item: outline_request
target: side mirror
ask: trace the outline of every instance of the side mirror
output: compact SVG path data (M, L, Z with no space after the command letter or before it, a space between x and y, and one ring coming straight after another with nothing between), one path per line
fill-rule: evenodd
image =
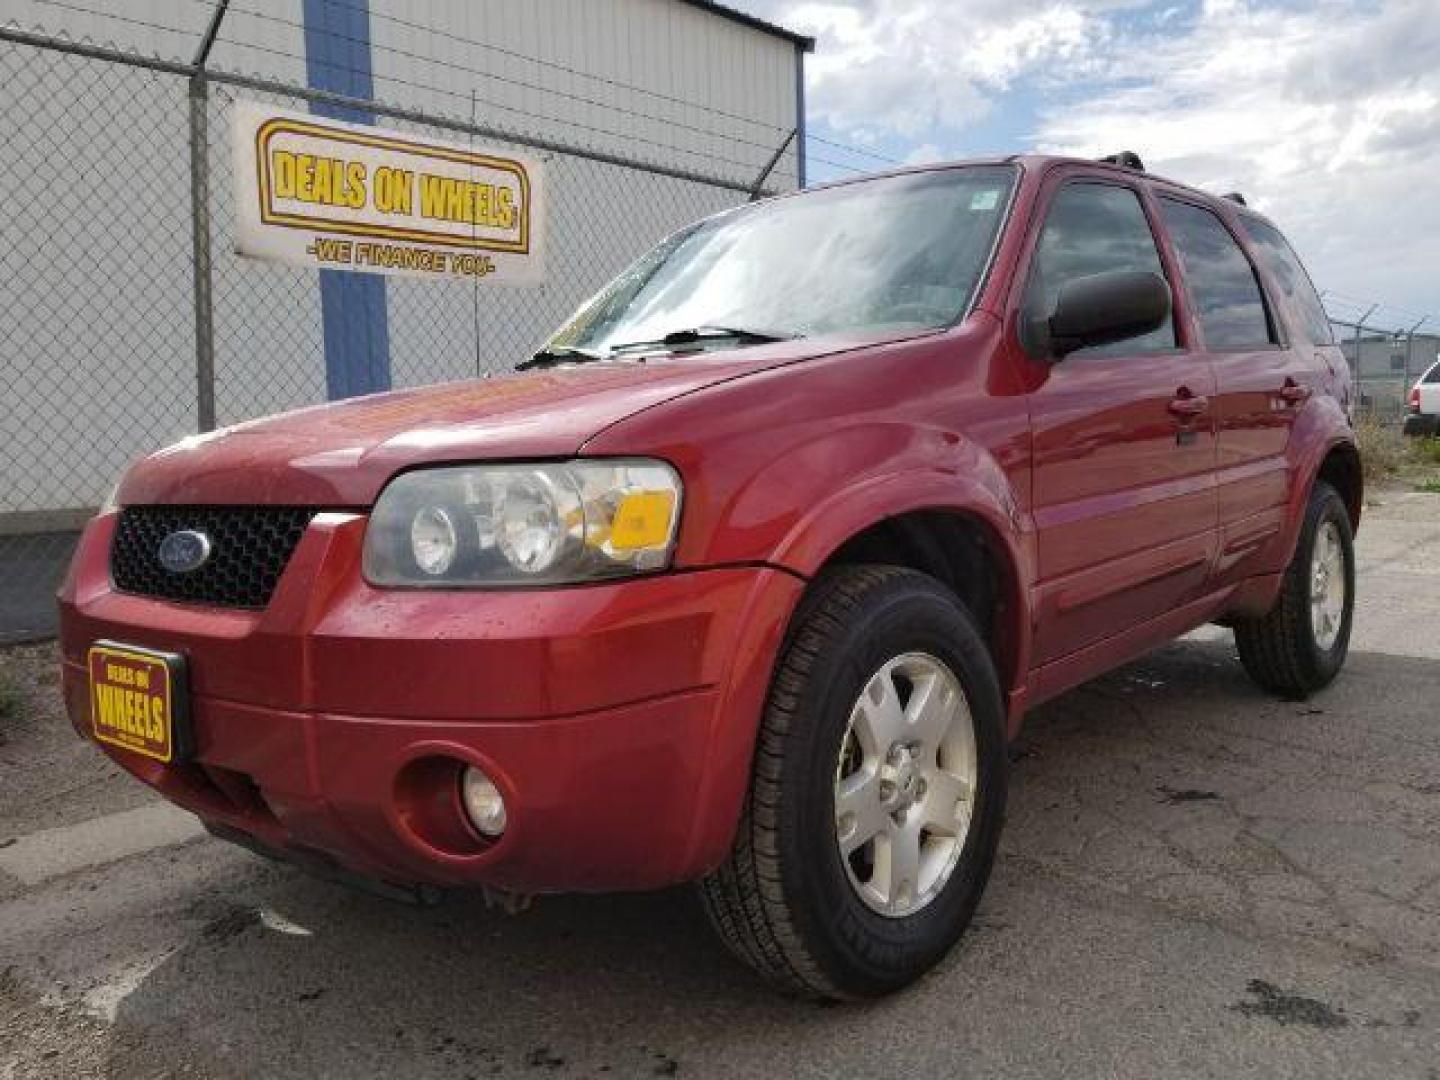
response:
M1115 271L1072 279L1062 286L1053 312L1048 319L1037 319L1034 336L1044 351L1057 360L1080 348L1108 344L1149 333L1161 327L1170 315L1172 299L1170 288L1159 274L1143 271Z

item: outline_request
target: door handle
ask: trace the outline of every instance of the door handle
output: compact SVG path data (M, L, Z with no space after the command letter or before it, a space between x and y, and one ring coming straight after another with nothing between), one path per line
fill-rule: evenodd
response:
M1288 404L1300 404L1310 397L1311 392L1309 388L1296 383L1293 379L1288 378L1276 395L1284 402Z
M1193 418L1206 412L1209 406L1208 396L1200 395L1195 395L1182 388L1168 405L1168 410L1171 414L1181 418Z

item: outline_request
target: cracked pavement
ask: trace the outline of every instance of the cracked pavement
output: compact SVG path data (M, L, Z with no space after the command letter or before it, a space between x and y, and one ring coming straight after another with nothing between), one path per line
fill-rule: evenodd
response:
M1440 1079L1440 496L1388 493L1367 510L1360 537L1360 603L1349 665L1333 688L1303 703L1270 699L1247 683L1225 631L1208 628L1034 712L1015 751L1015 782L1001 858L974 926L952 957L911 991L872 1006L823 1008L776 998L723 954L685 889L650 895L546 899L514 918L462 899L419 910L347 891L196 834L71 734L58 710L50 646L0 653L12 697L0 700L0 1077L657 1076L1347 1077ZM104 837L124 829L123 858L107 858Z

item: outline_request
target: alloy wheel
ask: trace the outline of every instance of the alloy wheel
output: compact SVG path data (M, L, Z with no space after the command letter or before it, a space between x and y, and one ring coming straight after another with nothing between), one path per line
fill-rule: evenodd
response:
M919 912L942 892L960 859L974 809L978 775L973 721L964 691L951 669L932 655L916 652L892 658L868 679L852 709L835 774L835 837L851 883L864 903L878 914L896 919Z

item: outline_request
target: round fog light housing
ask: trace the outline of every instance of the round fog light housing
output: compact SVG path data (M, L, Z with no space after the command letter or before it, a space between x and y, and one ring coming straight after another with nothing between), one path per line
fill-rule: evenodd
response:
M474 766L466 766L461 779L461 800L466 814L473 827L484 836L491 839L497 838L504 832L507 822L507 813L503 797L498 788L484 772Z

